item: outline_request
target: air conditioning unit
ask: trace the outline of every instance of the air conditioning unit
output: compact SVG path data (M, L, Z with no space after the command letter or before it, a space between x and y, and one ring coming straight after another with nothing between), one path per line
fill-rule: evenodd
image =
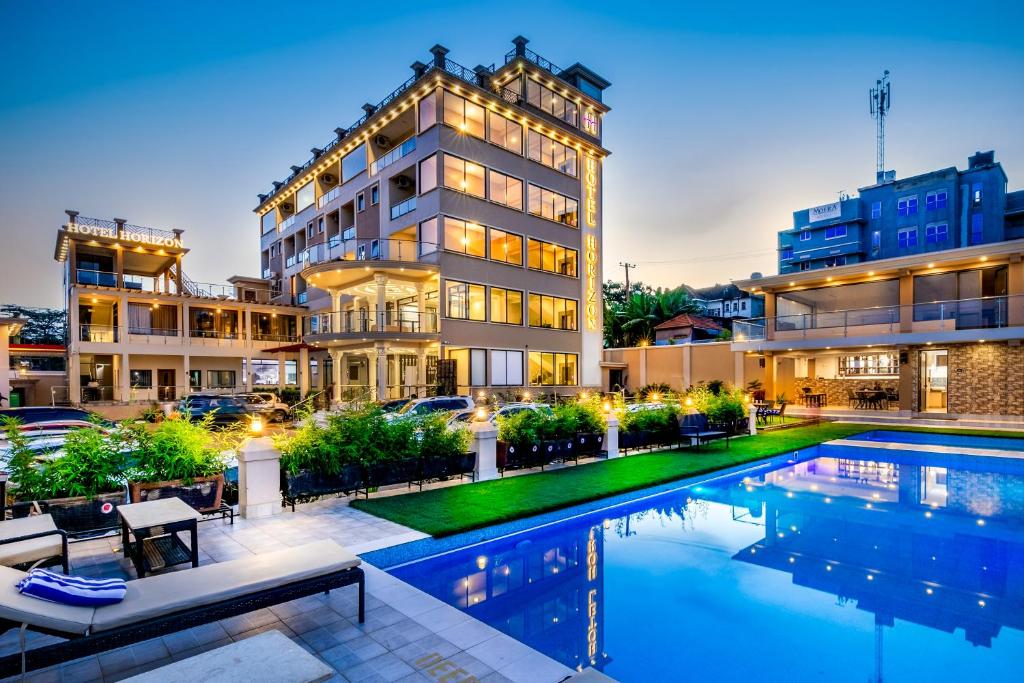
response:
M294 211L294 206L290 203L281 203L281 209L283 212L290 213Z
M412 180L408 177L403 175L399 175L394 178L396 185L397 189L407 189L411 188L413 184Z
M390 147L391 142L389 137L383 134L379 134L374 137L374 142L377 146L382 148L386 148Z
M333 185L337 183L337 178L330 173L324 173L320 178L321 182L326 185Z

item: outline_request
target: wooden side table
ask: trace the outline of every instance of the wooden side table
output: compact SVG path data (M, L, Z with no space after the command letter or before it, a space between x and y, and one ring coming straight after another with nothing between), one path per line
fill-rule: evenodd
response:
M193 568L198 566L198 545L197 522L202 515L177 497L123 505L117 508L121 520L123 553L132 560L139 578L145 577L146 573L191 561ZM177 534L186 530L190 535L190 544L186 545Z

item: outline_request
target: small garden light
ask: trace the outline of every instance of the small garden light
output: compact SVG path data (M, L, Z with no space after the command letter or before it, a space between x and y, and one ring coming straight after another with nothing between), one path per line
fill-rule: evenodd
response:
M655 392L650 395L651 400L654 402L658 402L660 399L660 394L656 392Z
M693 401L691 397L687 397L685 400L685 405L689 407L693 405Z
M488 414L486 409L482 407L478 407L475 412L475 421L482 422L487 420Z
M605 401L602 406L605 413L610 413L612 407L610 402L609 401Z
M262 433L264 427L262 417L255 414L251 419L249 427L249 431L254 434L258 434Z

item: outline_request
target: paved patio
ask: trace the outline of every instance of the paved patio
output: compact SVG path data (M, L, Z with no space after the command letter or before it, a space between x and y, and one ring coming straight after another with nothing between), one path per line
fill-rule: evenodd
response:
M272 629L279 630L336 670L334 681L369 682L414 681L543 683L561 681L574 671L448 605L366 564L367 613L364 625L356 621L356 587L346 587L324 595L312 596L31 673L24 680L53 682L116 681ZM357 554L422 538L426 535L348 507L347 499L334 498L300 506L268 520L237 520L233 526L216 519L199 524L200 562L205 564L233 559L331 537ZM122 557L119 538L114 536L71 544L71 571L82 576L135 578L129 561ZM17 631L0 636L0 655L18 651ZM51 637L31 635L29 648ZM439 660L449 660L455 667L437 668Z

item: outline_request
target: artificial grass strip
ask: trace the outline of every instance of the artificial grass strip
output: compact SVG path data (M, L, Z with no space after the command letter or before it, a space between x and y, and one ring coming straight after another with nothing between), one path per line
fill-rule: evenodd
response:
M547 512L603 498L722 469L876 429L877 425L824 423L761 433L755 436L732 439L728 449L723 441L716 441L697 450L676 450L636 455L544 472L400 495L351 501L353 507L437 537L449 535Z

